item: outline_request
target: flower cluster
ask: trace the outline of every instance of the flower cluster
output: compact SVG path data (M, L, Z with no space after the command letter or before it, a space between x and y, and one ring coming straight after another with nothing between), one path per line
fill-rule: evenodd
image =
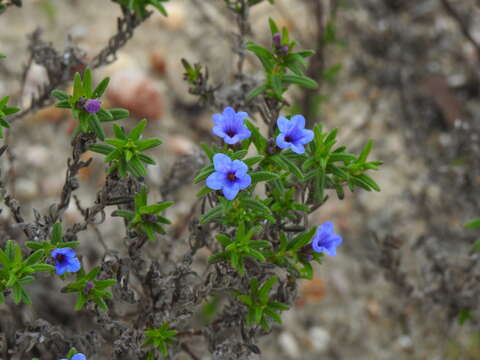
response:
M87 360L86 356L85 355L81 353L78 353L74 355L69 359L72 360ZM61 358L63 359L58 359L61 360L69 360L65 358Z

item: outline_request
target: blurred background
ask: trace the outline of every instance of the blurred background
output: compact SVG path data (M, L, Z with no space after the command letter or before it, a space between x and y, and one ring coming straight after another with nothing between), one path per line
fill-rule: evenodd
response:
M465 228L463 223L480 216L480 1L470 0L276 0L274 6L264 2L250 9L251 32L247 37L269 48L271 42L268 17L287 27L303 49L316 49L308 73L322 85L315 92L292 88L288 95L292 107L312 122L320 122L328 129L339 128L339 141L356 153L370 138L376 142L371 159L385 161L381 171L371 174L383 190L377 194L363 191L348 193L342 202L332 192L328 203L311 216L314 225L331 219L345 240L336 257L326 259L312 281L302 281L296 306L283 315L284 323L261 341L262 359L466 359L480 359L479 315L480 279L479 254L471 249L479 233ZM233 83L237 56L231 51L237 26L221 0L173 0L167 4L168 19L155 12L120 51L117 62L94 71L97 82L106 75L112 78L103 106L128 108L133 116L124 125L131 128L142 117L150 119L147 136L158 137L165 143L152 154L159 164L148 171L153 197L174 199L175 205L168 213L177 242L186 238L185 220L190 217L198 186L190 185L194 175L187 170L183 177L185 183L165 185L174 170L178 173L186 163L201 167L200 142L211 141L212 114L219 110L200 105L183 80L182 58L207 65L212 85ZM13 6L0 16L0 51L9 57L0 62L0 97L9 94L19 107L28 107L31 97L46 80L45 68L33 65L21 80L28 60L28 34L42 27L42 38L61 52L69 40L87 52L86 59L99 51L116 31L116 18L121 15L118 6L108 1L30 0L20 9ZM64 179L70 139L75 123L64 110L48 107L15 121L7 141L11 149L1 163L2 175L8 188L21 203L25 218L33 219L32 207L44 213L59 198ZM96 160L80 174L79 198L84 206L92 204L105 176L102 158L90 152ZM41 317L66 324L73 318L72 299L65 295L55 309L24 306L16 321L28 321ZM103 249L94 230L84 234L81 249L89 266L97 265ZM119 220L109 218L99 229L108 248L120 244ZM249 53L244 69L247 74L260 74L260 63ZM71 224L83 219L74 202L63 220ZM13 317L9 309L1 305L0 318ZM10 215L5 211L0 216L5 228ZM35 297L48 296L43 289L37 288ZM59 280L48 291L62 286Z

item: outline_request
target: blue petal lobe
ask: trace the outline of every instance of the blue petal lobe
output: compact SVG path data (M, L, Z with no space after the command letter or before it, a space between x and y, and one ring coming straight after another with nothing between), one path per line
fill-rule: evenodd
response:
M220 190L224 185L225 180L225 176L223 173L215 172L208 176L206 180L206 186L214 190Z

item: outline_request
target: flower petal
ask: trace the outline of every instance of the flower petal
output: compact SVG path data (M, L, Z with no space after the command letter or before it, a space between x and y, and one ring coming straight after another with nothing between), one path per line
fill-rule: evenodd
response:
M56 274L59 275L63 275L67 270L67 266L63 265L57 263L55 266Z
M281 133L277 136L276 141L277 146L281 148L281 149L285 149L290 147L291 143L285 141L285 134L283 133Z
M215 172L213 173L207 177L206 182L206 186L214 190L219 190L224 186L225 180L225 173Z
M232 145L240 141L238 134L236 134L232 137L225 135L223 139L227 144Z
M215 170L219 171L220 172L225 173L229 171L232 162L230 158L226 155L221 153L216 153L213 158L214 166Z
M248 117L248 113L244 112L239 112L235 114L235 120L240 122L241 121L243 125L243 120Z
M305 153L305 150L302 144L296 143L298 144L290 143L290 149L294 152L298 154L302 154Z
M302 144L306 144L312 141L314 137L314 132L311 130L306 129L302 131L302 138L300 139L300 143Z
M222 138L226 136L226 132L225 134L223 127L220 125L216 126L215 125L212 129L212 133L217 136L222 137Z
M231 169L233 171L235 171L236 176L241 176L247 172L248 171L248 167L243 161L239 160L235 160L232 162Z
M66 266L66 271L71 272L76 272L81 269L81 264L78 258L74 257L69 260Z
M248 187L251 183L251 176L247 174L244 175L238 178L238 180L237 184L238 184L240 189L244 189Z
M224 186L223 189L223 193L225 197L229 200L233 200L235 198L239 191L239 185L236 183L233 184L229 186Z
M223 116L227 118L228 119L233 119L235 116L235 110L231 107L226 107L223 112ZM225 118L224 120L226 120Z
M86 360L86 356L85 355L81 353L78 353L74 355L71 359L72 360Z
M291 120L295 127L299 128L300 129L304 129L305 127L305 118L301 115L294 115L291 119Z
M329 221L328 221L326 222L325 222L321 225L318 227L317 232L322 232L324 231L329 233L330 234L334 233L334 226L333 222Z
M217 127L221 125L223 121L223 116L220 114L214 114L212 118L214 123L215 124L213 125Z
M286 132L290 129L291 125L291 123L287 118L283 117L279 117L277 120L277 126L281 132Z

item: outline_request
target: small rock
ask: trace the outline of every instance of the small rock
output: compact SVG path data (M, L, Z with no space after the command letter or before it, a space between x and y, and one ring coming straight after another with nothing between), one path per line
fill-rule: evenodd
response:
M317 303L321 301L325 296L326 290L325 283L322 279L318 278L314 278L311 280L303 283L303 287L301 288L300 295L299 299L297 301L298 305L302 305L306 303Z
M174 154L179 156L186 155L190 155L194 154L195 146L192 141L188 138L184 136L180 135L173 135L168 138L166 143L166 147L168 151Z
M20 200L31 200L35 198L38 193L38 190L37 185L34 181L27 179L21 179L16 181L15 188L15 196L17 196L19 201Z
M329 345L331 339L330 336L329 332L325 329L321 327L317 326L314 327L313 327L309 330L309 334L310 340L314 349L318 352L322 352L326 351Z
M125 70L112 76L110 85L107 91L107 97L114 107L120 107L129 110L132 115L140 118L155 119L161 118L164 108L162 96L156 88L152 80L147 77L144 73L136 70Z
M33 145L26 148L24 152L25 160L27 164L31 166L40 167L44 166L51 157L51 151L43 145Z
M278 341L281 347L290 358L298 358L300 354L300 350L297 342L293 335L287 332L282 332L279 337Z
M152 67L158 75L163 76L165 75L167 66L165 58L163 54L160 50L156 50L151 53L150 58L150 63Z
M54 107L55 106L51 106L44 109L37 111L34 115L29 118L29 120L35 123L39 123L43 124L50 123L57 123L64 119L68 114L68 110Z

